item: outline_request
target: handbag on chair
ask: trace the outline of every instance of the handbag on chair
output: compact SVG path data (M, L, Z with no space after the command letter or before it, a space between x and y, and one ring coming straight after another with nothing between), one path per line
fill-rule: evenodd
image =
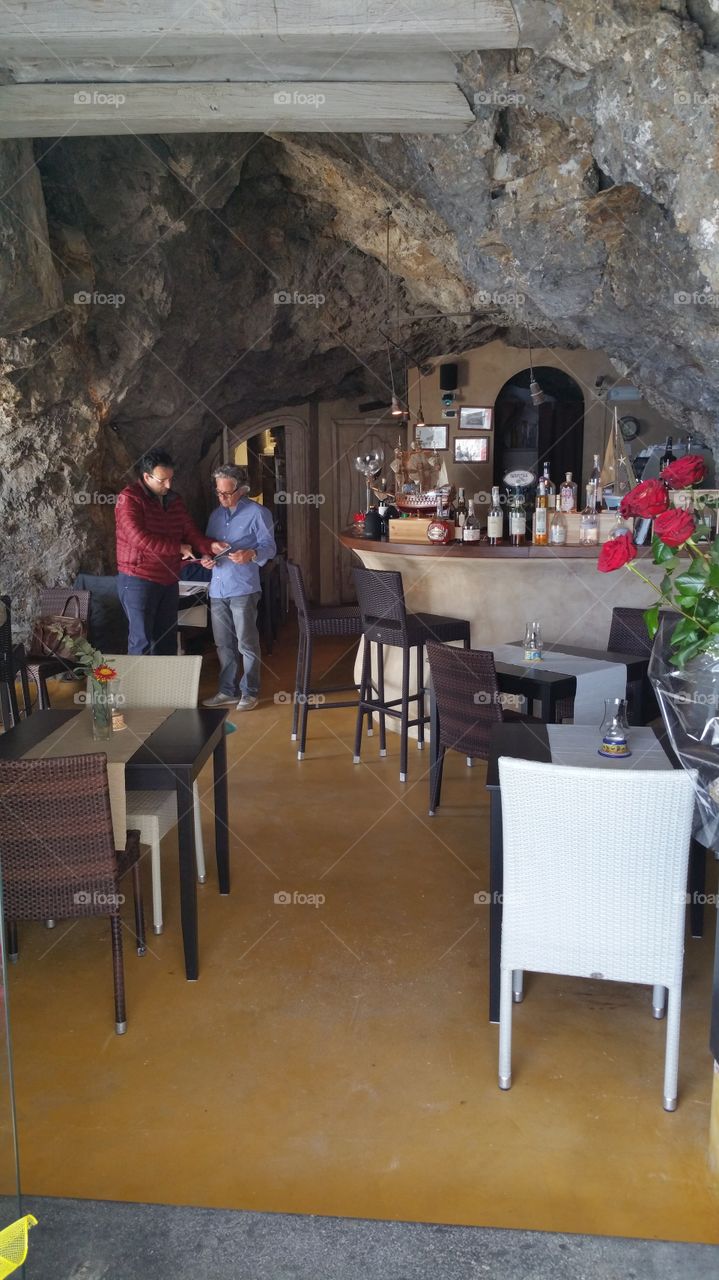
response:
M77 595L68 595L59 614L43 615L33 619L30 646L30 653L34 656L41 656L45 658L56 658L71 661L76 657L72 642L78 639L85 638L87 634L87 625L80 617L80 607ZM71 605L75 606L73 613L66 612Z

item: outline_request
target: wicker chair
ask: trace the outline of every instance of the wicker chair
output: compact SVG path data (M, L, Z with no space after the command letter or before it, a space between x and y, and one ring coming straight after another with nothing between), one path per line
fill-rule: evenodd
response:
M69 587L46 588L41 592L39 604L39 616L51 615L79 617L80 621L87 625L90 611L90 592ZM74 665L72 661L49 655L29 653L26 659L28 673L36 685L38 692L38 709L49 709L51 705L46 682L47 678L56 675L71 673Z
M445 644L427 643L427 654L439 721L439 739L429 780L429 815L433 816L439 806L445 753L448 748L464 754L470 766L475 758L488 759L490 735L493 725L505 720L526 721L534 718L505 709L502 705L493 655L490 651L462 649Z
M202 655L161 656L151 655L107 655L107 661L117 670L121 693L129 710L135 707L158 707L193 708L197 706ZM139 830L141 842L150 845L153 894L153 931L159 935L163 930L160 843L165 834L177 824L177 804L175 791L127 791L127 823ZM197 780L193 785L193 809L197 871L200 884L206 881L199 789Z
M0 596L0 711L4 730L11 729L19 720L19 710L16 691L16 677L20 677L21 681L25 714L29 715L32 709L26 666L25 652L22 645L13 645L12 632L11 602L9 596Z
M326 694L356 690L356 684L321 688L311 686L311 674L314 638L335 637L359 638L362 633L362 620L357 606L311 607L307 597L302 571L297 564L287 561L287 569L290 592L297 611L299 638L293 708L291 741L299 741L297 759L303 760L305 752L309 712L319 707L323 710L357 705L357 700L327 701Z
M7 922L10 958L18 958L17 921L41 921L103 916L110 918L115 1006L115 1031L122 1035L127 1029L119 885L126 872L132 872L135 909L135 931L138 956L146 953L142 892L139 872L140 850L138 831L128 831L126 849L115 852L105 755L92 753L78 756L32 760L0 761L0 810L3 814L0 853L2 860L4 918Z
M416 726L418 750L424 747L424 727L430 716L425 712L424 647L430 641L461 641L467 650L470 643L470 623L466 620L425 613L407 614L401 574L396 571L381 571L357 567L353 571L363 623L364 649L353 762L360 763L363 715L378 712L380 729L380 755L386 755L386 719L387 715L400 720L400 782L406 782L408 766L408 729ZM400 698L386 700L384 688L384 645L402 649L402 674ZM413 648L416 652L417 692L410 695L410 656ZM376 644L377 662L376 692L372 682L372 644ZM417 716L411 720L409 716L409 702L417 702Z
M664 1080L664 1108L676 1108L687 867L694 805L692 778L682 770L661 772L630 770L615 773L594 768L557 766L501 757L499 761L503 833L503 907L500 978L499 1086L504 1089L511 1087L511 1041L512 997L525 970L653 985L653 1005L659 988L669 991ZM605 819L608 813L620 838L607 841ZM572 815L572 821L562 821L559 815ZM582 839L577 840L577 818Z

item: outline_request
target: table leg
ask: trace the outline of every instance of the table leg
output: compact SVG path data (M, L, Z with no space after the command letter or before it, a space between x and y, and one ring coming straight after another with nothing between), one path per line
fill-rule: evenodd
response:
M499 1023L500 997L500 976L503 878L503 845L501 792L499 787L492 789L490 795L490 891L489 944L489 1021L495 1023Z
M175 769L178 818L178 842L181 920L186 976L188 981L198 980L199 972L199 960L196 879L196 864L193 778L191 769Z
M544 724L553 724L556 711L556 699L553 694L553 689L551 685L542 684L540 693L541 719Z
M221 895L229 895L230 889L227 770L226 738L224 732L214 750L213 758L215 824L215 839L219 889Z

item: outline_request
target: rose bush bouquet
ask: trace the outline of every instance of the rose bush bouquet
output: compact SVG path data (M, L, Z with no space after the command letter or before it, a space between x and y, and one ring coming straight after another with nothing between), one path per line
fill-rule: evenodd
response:
M643 481L622 498L621 513L626 517L653 518L652 554L654 563L663 567L664 575L658 587L636 567L637 550L630 532L609 541L601 547L597 568L602 572L611 572L624 566L657 591L660 600L644 614L650 638L656 634L661 606L669 607L682 615L671 634L671 662L680 669L700 653L712 650L719 652L719 538L706 549L698 544L698 539L709 534L708 527L697 523L693 511L670 507L669 489L684 489L701 481L704 475L704 458L700 455L689 454L666 467L660 479ZM678 573L680 548L689 554L689 565Z

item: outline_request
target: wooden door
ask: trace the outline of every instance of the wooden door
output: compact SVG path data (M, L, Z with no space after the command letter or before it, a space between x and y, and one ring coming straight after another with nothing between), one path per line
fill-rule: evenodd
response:
M380 448L384 453L384 462L378 478L384 476L393 479L389 467L398 438L404 441L405 431L389 416L380 420L338 419L333 422L334 492L334 529L339 533L351 526L355 512L366 510L366 478L355 469L355 457ZM333 599L341 603L353 602L356 598L351 572L352 566L357 563L352 554L335 539Z

